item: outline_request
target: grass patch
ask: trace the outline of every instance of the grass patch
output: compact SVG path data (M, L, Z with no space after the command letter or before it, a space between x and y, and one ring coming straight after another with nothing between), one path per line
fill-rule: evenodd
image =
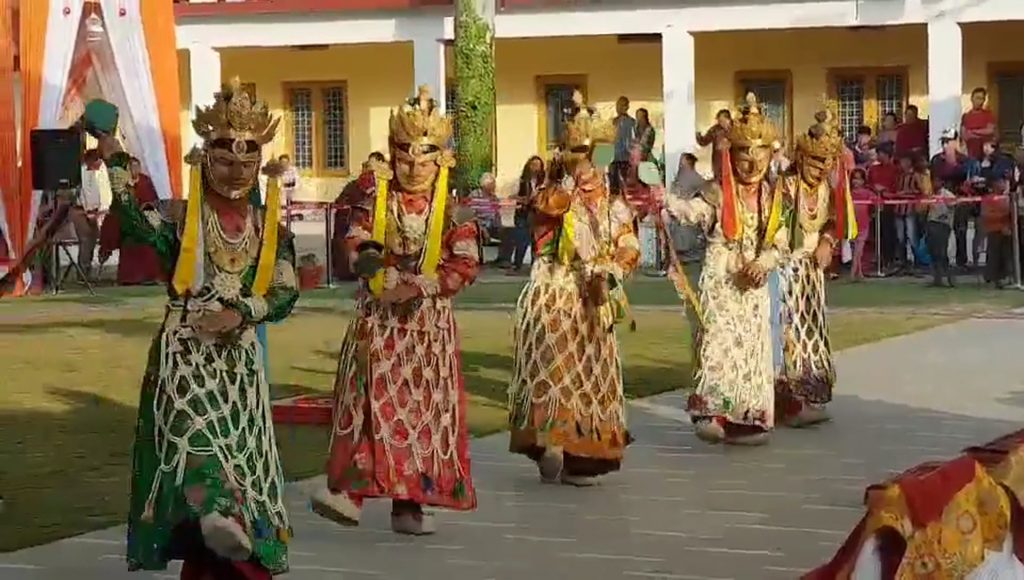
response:
M131 450L140 382L147 348L159 324L159 306L146 310L121 307L119 317L79 304L72 315L65 306L56 305L27 318L0 313L0 352L4 352L4 396L0 401L0 493L6 497L6 510L0 519L0 551L13 550L124 522L127 500ZM271 373L275 396L331 391L337 354L347 317L343 313L299 314L269 329ZM504 311L463 311L458 314L463 340L463 363L471 396L470 429L477 435L500 431L505 424L505 389L511 375L511 315ZM638 316L639 332L621 334L626 390L632 398L690 386L689 334L681 315L642 311ZM838 314L832 319L834 345L843 348L934 326L949 318L877 314ZM303 478L321 472L328 442L324 428L280 426L277 434L288 478ZM142 293L126 297L127 301L153 299Z

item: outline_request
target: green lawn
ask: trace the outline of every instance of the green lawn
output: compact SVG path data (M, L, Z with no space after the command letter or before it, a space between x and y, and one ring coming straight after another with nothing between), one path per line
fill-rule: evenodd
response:
M141 373L148 344L158 327L162 299L156 289L105 289L99 299L77 295L0 301L0 352L4 353L0 410L0 494L5 497L5 510L0 517L0 551L15 549L122 522L127 499L129 462ZM347 317L338 301L351 290L323 291L304 296L300 312L284 323L270 327L270 368L277 396L300 392L328 392L332 385L339 345ZM467 386L471 393L470 427L477 436L504 428L505 388L511 372L511 317L509 311L463 310L459 313ZM688 332L681 315L649 311L637 313L639 331L622 335L625 380L628 396L637 397L689 386ZM843 306L878 306L878 302L925 308L947 305L975 305L987 308L1019 304L1018 293L991 293L970 289L930 293L921 288L835 285L832 299ZM840 349L934 326L951 317L903 312L836 312L832 318L834 344ZM277 432L288 477L303 478L320 472L326 449L326 435L323 429L283 426ZM519 285L501 282L478 285L465 294L462 305L513 302ZM634 301L641 304L674 304L674 297L664 281L645 280L634 284Z

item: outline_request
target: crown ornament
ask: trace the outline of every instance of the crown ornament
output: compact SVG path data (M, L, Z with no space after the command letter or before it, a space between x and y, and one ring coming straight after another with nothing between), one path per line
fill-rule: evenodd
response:
M571 116L565 123L564 134L565 145L570 152L584 149L590 151L596 143L609 143L614 141L616 133L614 124L609 120L601 118L592 108L586 106L581 91L575 90L572 97L573 105Z
M450 120L442 114L427 85L421 85L418 89L417 96L404 103L397 111L392 110L389 123L390 139L394 144L407 145L431 146L445 151L452 136L452 128Z
M254 142L261 146L273 141L280 119L272 117L265 103L253 101L247 91L243 90L239 79L235 77L216 94L214 104L207 107L196 107L193 128L204 141L229 140L234 142L233 149L242 149L238 153L245 153L246 142Z
M796 139L795 147L798 154L821 159L829 163L833 162L842 152L844 145L844 141L838 119L837 104L830 101L825 101L824 108L815 114L815 123L803 134Z
M761 107L754 93L748 92L738 118L734 120L728 133L727 138L732 147L752 147L769 146L778 139L778 132L772 121L764 115Z

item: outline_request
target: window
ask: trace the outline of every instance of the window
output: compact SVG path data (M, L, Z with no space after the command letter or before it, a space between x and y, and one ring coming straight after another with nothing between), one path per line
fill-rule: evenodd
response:
M537 83L538 87L539 106L541 110L538 134L539 140L538 146L540 152L549 153L559 146L562 140L565 124L572 109L572 96L574 91L579 90L586 98L586 84L585 77L575 76L567 77L538 77Z
M997 124L998 136L1002 145L1008 148L1016 146L1022 142L1022 132L1021 128L1024 123L1024 72L1018 73L997 74L994 79L996 91L993 101L998 105Z
M787 70L780 72L761 72L741 73L737 74L737 101L742 103L748 93L754 93L765 112L779 131L780 137L789 143L792 137L792 106L790 74Z
M865 71L854 70L839 70L830 72L830 96L837 101L839 121L845 138L849 141L854 141L859 128L865 125L871 127L874 134L879 131L882 119L886 114L893 113L900 121L907 104L907 84L905 71L899 70Z
M315 176L344 175L348 170L349 162L347 104L347 88L344 82L286 84L285 89L287 108L286 137L294 165L305 174Z

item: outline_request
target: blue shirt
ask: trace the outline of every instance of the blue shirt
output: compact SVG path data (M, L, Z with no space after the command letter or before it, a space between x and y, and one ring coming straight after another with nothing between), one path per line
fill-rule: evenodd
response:
M614 160L617 162L625 162L630 160L630 149L635 136L636 120L627 114L616 117L615 121L616 129L616 139L614 149Z

